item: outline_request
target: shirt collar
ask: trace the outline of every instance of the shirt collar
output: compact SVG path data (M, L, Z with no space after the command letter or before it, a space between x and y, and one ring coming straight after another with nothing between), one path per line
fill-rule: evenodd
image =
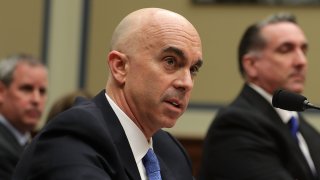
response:
M30 140L31 136L30 132L28 132L24 133L24 134L19 131L13 126L8 121L5 117L0 114L0 123L2 123L14 136L17 140L20 145L23 146Z
M294 111L289 111L274 107L275 110L278 114L284 123L287 123L290 119L293 116L298 117L298 113ZM265 90L258 86L252 83L250 83L249 86L255 90L258 93L266 99L270 104L272 107L272 95L266 92Z
M107 99L115 113L119 120L124 130L134 156L136 163L137 163L143 159L149 148L152 148L152 144L153 144L152 138L151 137L149 144L143 133L136 125L121 109L105 92L105 95Z

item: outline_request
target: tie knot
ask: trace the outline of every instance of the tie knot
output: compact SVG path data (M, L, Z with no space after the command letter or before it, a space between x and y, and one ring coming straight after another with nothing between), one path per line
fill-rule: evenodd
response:
M148 176L149 180L161 180L160 169L159 163L157 158L155 154L151 148L150 148L146 154L143 158L142 161L145 167L147 176Z

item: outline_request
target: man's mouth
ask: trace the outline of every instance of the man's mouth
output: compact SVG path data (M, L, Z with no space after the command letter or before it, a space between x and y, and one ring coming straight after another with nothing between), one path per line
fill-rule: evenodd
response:
M175 102L174 102L170 102L172 105L178 108L181 106L177 103Z
M182 107L182 103L181 105L178 101L173 100L170 100L166 101L166 102L177 108L181 108Z
M36 118L40 118L41 116L41 112L37 110L30 110L26 112L28 113L27 114L31 117Z

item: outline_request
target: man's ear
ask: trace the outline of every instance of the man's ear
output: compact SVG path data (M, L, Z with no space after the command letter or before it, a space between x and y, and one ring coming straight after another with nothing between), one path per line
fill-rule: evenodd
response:
M247 78L251 79L256 77L257 75L257 67L256 69L257 56L256 56L252 54L247 54L243 56L242 62L245 73L247 77Z
M2 82L0 80L0 104L2 104L4 99L4 95L5 96L7 95L5 94L7 86Z
M115 81L116 81L120 84L124 84L125 83L127 71L128 59L126 55L118 51L117 51L114 50L110 52L108 56L108 63L110 71Z

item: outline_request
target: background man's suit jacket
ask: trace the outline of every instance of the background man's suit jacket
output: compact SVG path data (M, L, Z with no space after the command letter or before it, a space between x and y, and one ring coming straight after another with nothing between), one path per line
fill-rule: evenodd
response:
M0 124L0 180L10 180L13 173L15 167L23 150L23 147L19 144L17 140L11 132L11 131L1 123Z
M223 109L218 113L209 130L205 141L202 167L200 171L200 180L208 179L215 180L244 180L289 180L293 179L304 180L319 179L313 177L309 167L298 145L293 139L287 125L281 119L268 101L246 84L240 94L231 105ZM300 127L300 131L307 143L318 174L320 175L320 137L318 132L313 128L300 116L299 119Z
M58 115L41 131L27 148L15 172L13 180L20 180L24 179L33 180L42 180L57 179L76 180L101 179L105 180L109 179L116 180L141 180L140 175L132 152L124 131L116 115L109 104L105 96L105 91L101 91L92 101L84 100L72 108ZM185 180L192 179L192 172L189 158L183 148L171 135L164 131L160 130L153 136L153 142L154 150L160 162L161 173L163 180Z

